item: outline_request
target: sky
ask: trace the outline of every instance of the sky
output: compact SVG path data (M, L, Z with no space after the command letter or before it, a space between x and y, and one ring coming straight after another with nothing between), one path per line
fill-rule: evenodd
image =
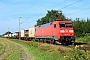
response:
M21 24L20 25L20 30L28 29L34 26L35 25L37 20L43 17L47 14L47 10L53 10L51 9L56 10L61 10L64 15L68 18L72 18L74 20L75 18L86 19L87 17L90 18L90 0L0 0L0 35L1 35L8 31L11 31L12 33L20 31L19 30L19 17L21 17L20 19L20 23L23 23Z

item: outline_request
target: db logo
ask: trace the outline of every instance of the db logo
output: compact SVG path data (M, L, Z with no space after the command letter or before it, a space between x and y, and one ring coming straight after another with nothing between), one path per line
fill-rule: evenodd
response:
M68 32L67 28L66 31L67 32Z

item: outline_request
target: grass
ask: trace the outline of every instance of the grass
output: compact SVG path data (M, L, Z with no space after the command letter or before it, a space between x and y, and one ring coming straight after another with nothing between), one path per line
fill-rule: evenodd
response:
M7 50L6 51L2 50L4 51L4 56L0 59L3 60L20 60L20 52L16 45L12 42L11 42L6 39L0 38L0 42L7 44L4 46L4 50L7 45L7 49L6 47ZM1 51L1 50L0 49L0 51Z
M53 50L54 49L49 46L44 46L39 43L33 42L34 41L30 42L23 41L17 40L10 40L16 42L22 45L27 48L31 56L34 56L35 60L89 60L90 58L90 54L86 49L82 47L83 51L81 51L76 47L78 46L74 46L72 45L70 50L67 51L65 50L66 51L62 50L62 48L58 48L58 52L54 52ZM56 49L56 48L55 47L55 49Z
M51 49L51 47L47 46L46 47L42 46L39 44L35 42L29 42L17 40L10 40L16 42L22 45L27 48L31 56L33 56L35 60L63 60L64 59L62 53L54 52L50 51Z
M1 51L4 47L1 43L0 45L0 49Z
M1 42L0 44L0 54L2 54L4 50L4 46Z
M77 43L78 42L89 43L90 43L90 36L82 36L84 37L80 37L76 38Z
M44 44L38 43L34 41L26 41L11 39L7 39L10 41L11 41L11 42L10 42L9 41L10 45L13 45L10 47L12 51L8 51L8 54L6 54L6 58L5 56L3 60L13 60L11 59L16 60L20 60L18 56L20 56L19 53L20 53L17 47L15 47L17 46L13 44L14 42L15 44L15 42L26 48L28 51L29 56L32 57L34 58L29 60L89 60L90 58L90 53L83 47L82 46L83 51L82 51L78 49L82 47L74 46L72 44L71 49L63 48L61 47L57 48L58 46L55 47L55 48L51 47L55 45L51 45L50 47L50 44L46 44L46 46L44 42ZM90 42L86 39L86 37L84 37L84 38L82 41L81 39L82 37L77 39L79 40L77 41L79 41L83 42L83 41L84 40L86 40L85 42L88 41L87 42ZM14 54L9 54L12 53ZM13 42L13 43L12 42L11 44L12 41Z

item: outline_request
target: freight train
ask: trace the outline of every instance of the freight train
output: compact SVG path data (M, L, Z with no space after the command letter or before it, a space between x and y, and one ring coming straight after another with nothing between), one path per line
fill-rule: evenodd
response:
M74 29L72 25L72 22L68 20L65 21L65 20L60 19L56 19L55 21L45 24L41 25L36 27L30 28L27 30L21 30L21 32L16 32L15 34L11 34L13 35L9 37L13 38L11 37L15 38L19 38L19 33L20 35L20 39L23 40L33 40L33 39L39 42L44 42L42 43L46 42L54 44L56 43L59 44L66 44L64 45L70 44L75 42L74 33Z

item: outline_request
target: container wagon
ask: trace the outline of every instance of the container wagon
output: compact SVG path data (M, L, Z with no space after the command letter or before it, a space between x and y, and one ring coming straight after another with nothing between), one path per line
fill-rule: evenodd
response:
M21 30L21 40L31 40L35 39L35 34L34 36L35 32L35 27L31 27L33 28L29 28L28 30Z
M21 38L20 36L21 40L27 40L29 36L29 30L21 30Z
M33 28L29 28L29 40L31 40L35 39L35 27L31 27Z

